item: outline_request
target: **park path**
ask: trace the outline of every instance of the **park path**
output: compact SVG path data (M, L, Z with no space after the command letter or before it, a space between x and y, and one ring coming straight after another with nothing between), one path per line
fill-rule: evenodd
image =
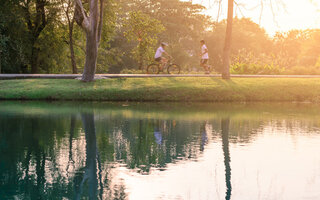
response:
M219 74L181 74L177 75L163 74L96 74L97 79L98 78L143 78L164 77L221 77L221 75ZM79 74L0 74L0 80L15 79L72 79L79 78L83 75ZM231 75L231 78L320 78L320 75Z

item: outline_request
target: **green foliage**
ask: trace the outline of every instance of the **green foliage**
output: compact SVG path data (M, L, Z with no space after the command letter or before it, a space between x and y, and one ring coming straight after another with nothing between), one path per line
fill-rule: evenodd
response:
M120 26L127 21L130 12L141 12L147 14L150 18L159 20L165 29L164 31L159 34L159 40L169 43L169 45L166 50L169 54L173 56L175 60L181 67L186 68L194 67L199 65L199 59L197 55L199 48L199 42L210 25L210 18L202 13L206 8L198 4L177 0L172 0L169 2L166 0L120 0L121 9L118 14L119 18L119 25L118 33L113 44L114 47L118 47L123 52L122 63L112 69L112 72L119 72L124 68L137 68L139 61L130 58L131 50L138 45L137 40L135 43L131 42L129 43L120 36L126 31ZM152 50L153 53L156 46Z
M281 74L284 70L284 69L278 66L265 64L264 65L251 63L245 64L247 63L235 63L231 65L231 67L230 72L233 74L271 74L269 75Z
M285 70L283 73L285 74L296 75L320 75L320 67L318 66L294 66L290 68Z
M199 66L199 59L198 55L200 47L199 41L203 38L207 30L211 25L212 23L209 17L203 14L205 7L199 4L195 4L190 1L171 0L169 4L167 0L152 0L148 2L156 9L152 10L148 9L148 5L144 5L144 9L149 12L151 16L161 21L161 22L167 30L160 34L160 38L162 41L166 41L170 44L168 50L173 57L175 58L175 62L182 66L183 68L187 68L193 66Z
M249 51L249 52L245 49L240 49L237 54L234 54L231 59L231 65L230 72L236 74L280 74L284 72L286 68L282 67L281 67L279 59L281 59L280 57L272 55L264 54L262 53L258 54L255 52Z
M119 73L124 74L145 74L146 72L146 70L145 69L141 70L131 69L124 69Z
M27 73L31 71L32 45L32 33L28 29L27 18L23 7L25 4L19 0L0 1L0 47L2 52L1 57L1 71L4 73ZM38 52L37 60L39 73L71 73L70 60L70 53L68 39L68 26L63 5L64 1L51 0L46 4L47 22L45 27L40 33L33 46ZM119 62L119 55L122 53L114 49L110 48L110 42L113 37L116 24L116 17L115 10L117 6L113 1L106 1L103 32L99 51L97 67L97 72L106 73L110 65ZM73 34L74 42L74 47L77 65L79 68L80 73L84 65L85 55L85 38L83 32L76 26L74 26ZM30 6L31 20L34 20L36 16L34 14L35 10L34 1L30 1Z
M0 40L1 62L1 68L2 73L17 73L26 72L28 61L30 54L27 50L30 46L28 39L28 35L26 32L26 28L23 19L23 14L21 10L16 5L17 1L0 1Z
M239 54L243 54L243 51L248 52L253 52L255 55L241 55L241 57L247 59L251 59L255 56L261 54L270 54L272 47L272 41L268 37L264 29L262 29L259 25L255 23L251 20L247 18L234 18L232 34L232 44L231 51L232 57L238 56ZM221 20L223 21L214 24L212 31L208 32L206 37L207 45L209 52L210 59L213 65L217 71L221 71L222 63L222 55L224 44L225 33L227 22L226 20Z
M104 12L104 16L103 20L104 22L102 30L101 41L99 46L97 64L96 72L99 73L106 73L109 71L109 67L113 65L115 65L122 61L120 57L121 57L122 53L117 47L113 48L111 47L110 43L113 39L115 36L116 32L115 32L117 24L116 23L117 18L116 13L118 9L118 5L116 4L114 0L108 0L110 1L105 1Z
M39 37L36 47L40 49L39 56L38 60L40 73L54 73L58 74L67 73L71 73L70 61L70 57L68 45L64 41L59 38L63 38L66 33L64 29L57 24L49 24L44 30L42 34Z
M273 52L274 52L280 55L283 61L282 66L289 69L294 66L312 66L316 65L318 60L320 56L320 51L318 45L320 42L320 30L316 29L311 30L292 30L288 32L284 33L278 33L275 35L273 40L274 44L274 48Z
M136 12L134 11L129 14L129 19L125 22L124 27L125 30L124 35L129 42L133 42L137 44L135 48L133 48L131 52L132 56L140 65L140 70L143 65L143 61L145 60L149 62L152 60L154 52L155 45L157 44L158 34L164 31L164 27L159 20L153 19L148 15L143 13L140 11Z
M198 4L194 4L190 1L172 0L110 0L105 2L103 31L99 49L96 73L115 73L124 72L133 73L139 66L140 70L152 60L159 40L170 43L166 51L175 58L175 63L180 64L182 71L192 73L199 68L199 40L204 39L208 47L211 64L218 73L221 67L226 25L226 20L215 22L204 14L205 7ZM27 73L31 71L32 58L35 57L39 73L71 73L68 28L68 24L65 13L66 0L46 0L45 9L47 22L45 28L36 36L30 27L25 5L29 6L31 24L35 29L36 13L36 1L9 0L0 2L0 35L1 73ZM300 30L292 30L287 32L275 34L272 38L266 34L265 30L248 18L234 18L231 57L232 73L266 74L319 74L318 69L320 65L320 29ZM79 73L82 72L85 60L85 35L78 26L74 26L73 33L75 57ZM73 7L68 15L72 18ZM36 56L32 54L32 50L36 51ZM89 7L84 3L85 8Z

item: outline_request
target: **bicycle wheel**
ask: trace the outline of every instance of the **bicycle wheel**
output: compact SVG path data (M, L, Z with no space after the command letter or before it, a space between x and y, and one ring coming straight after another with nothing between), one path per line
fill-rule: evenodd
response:
M168 68L167 70L168 74L179 74L180 72L180 66L176 64L171 64Z
M159 65L154 63L152 64L150 64L147 68L147 74L159 74Z

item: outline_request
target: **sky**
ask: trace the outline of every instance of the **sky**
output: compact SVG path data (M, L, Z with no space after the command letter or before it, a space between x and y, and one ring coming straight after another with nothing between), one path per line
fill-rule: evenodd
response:
M277 31L284 32L288 31L292 29L301 29L320 28L320 2L316 2L316 0L261 0L264 2L262 12L261 11L261 5L260 0L236 0L238 6L235 6L235 15L239 17L246 17L250 18L255 22L261 25L266 31L270 36L274 35ZM217 20L218 8L217 0L192 0L192 2L197 3L204 5L207 9L204 13L211 16ZM227 0L223 0L221 8L221 12L219 20L226 18L227 14ZM261 20L260 19L260 13L262 13Z

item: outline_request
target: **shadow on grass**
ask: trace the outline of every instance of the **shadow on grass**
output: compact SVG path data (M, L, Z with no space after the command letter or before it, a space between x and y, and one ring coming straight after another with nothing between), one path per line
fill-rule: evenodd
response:
M210 80L214 81L216 83L221 86L235 85L239 85L235 83L232 79L228 79L228 80L220 78L214 77L210 77Z

